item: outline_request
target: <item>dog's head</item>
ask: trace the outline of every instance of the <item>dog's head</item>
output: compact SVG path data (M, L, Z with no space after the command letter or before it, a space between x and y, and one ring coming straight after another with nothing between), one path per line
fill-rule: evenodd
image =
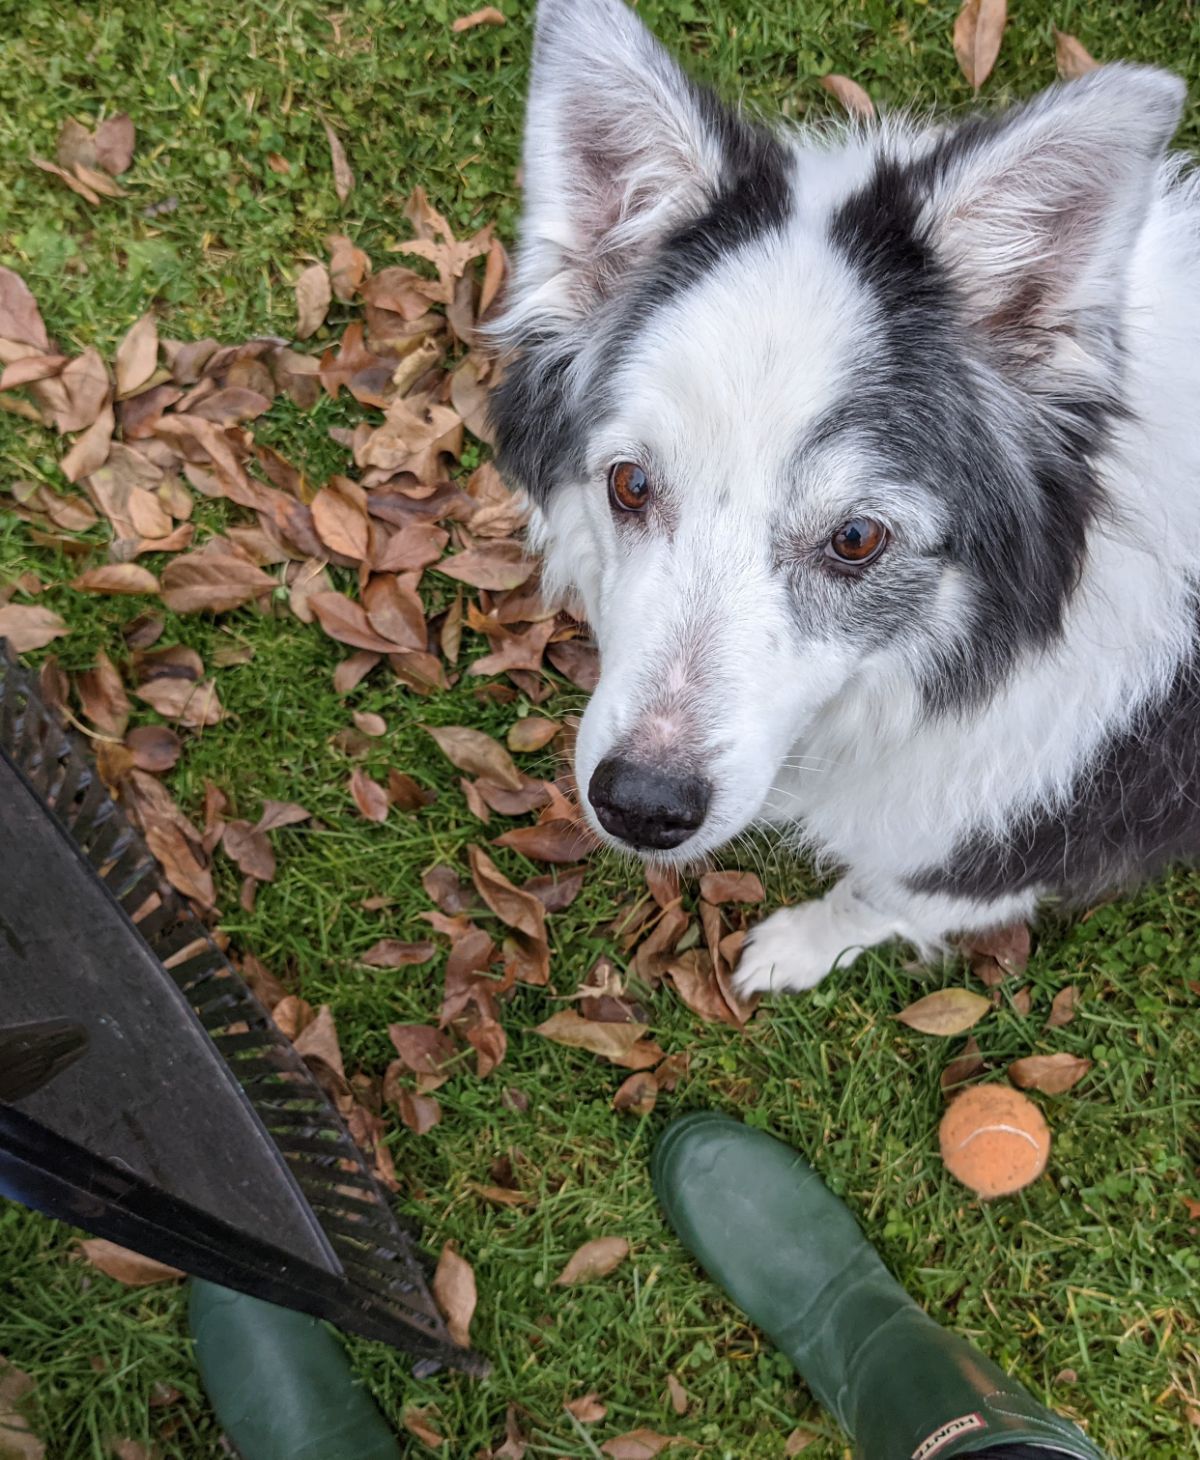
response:
M523 160L527 210L510 299L497 333L514 352L492 406L502 469L530 492L548 583L580 594L601 652L602 676L578 735L577 772L594 820L613 842L645 853L687 859L711 850L765 811L773 783L820 718L857 697L858 714L960 714L1058 630L1102 495L1092 468L1119 407L1127 262L1181 105L1182 85L1167 73L1121 65L1054 89L1024 108L939 133L896 125L819 137L775 135L741 118L689 80L620 0L541 0Z

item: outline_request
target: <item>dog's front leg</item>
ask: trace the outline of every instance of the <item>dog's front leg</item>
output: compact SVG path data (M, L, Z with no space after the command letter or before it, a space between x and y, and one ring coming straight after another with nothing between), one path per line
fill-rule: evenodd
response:
M944 948L951 933L981 932L1031 917L1037 902L1036 890L1024 891L988 903L942 895L929 896L910 892L901 886L862 896L848 876L837 883L825 897L775 912L751 931L735 974L736 989L744 997L761 991L796 991L816 986L832 969L849 966L865 948L898 938L914 944L925 957Z

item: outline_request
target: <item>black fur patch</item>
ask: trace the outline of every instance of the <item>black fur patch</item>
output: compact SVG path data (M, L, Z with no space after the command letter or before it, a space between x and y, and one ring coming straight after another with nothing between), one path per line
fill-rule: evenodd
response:
M1090 399L1047 395L1044 379L1025 381L999 357L984 329L970 324L964 299L920 223L926 188L947 158L935 156L908 167L884 157L864 186L831 219L830 237L878 301L868 350L848 397L820 426L825 438L844 432L868 442L890 470L942 496L952 525L938 556L961 569L972 599L972 619L956 642L939 647L925 679L925 698L932 712L953 711L988 698L1019 654L1053 640L1081 571L1090 523L1104 503L1090 463L1103 445L1120 403L1099 391ZM981 121L947 140L944 151L979 145L995 124Z
M787 150L773 135L742 120L707 89L693 85L693 99L725 160L721 184L696 217L681 224L632 269L624 290L570 330L523 339L488 407L496 435L498 464L504 475L524 486L535 499L544 501L557 483L578 477L589 432L611 407L606 370L587 380L571 380L569 376L584 342L602 331L605 343L599 358L617 363L626 344L646 327L656 310L704 278L726 256L785 223L792 203Z
M1106 891L1124 890L1153 877L1173 862L1195 860L1200 852L1200 650L1181 665L1166 696L1142 709L1129 729L1113 738L1079 777L1070 802L1059 810L1040 810L1018 821L1005 837L975 836L956 847L944 866L928 869L907 880L911 890L987 900L1029 889L1060 895L1073 904L1084 904Z

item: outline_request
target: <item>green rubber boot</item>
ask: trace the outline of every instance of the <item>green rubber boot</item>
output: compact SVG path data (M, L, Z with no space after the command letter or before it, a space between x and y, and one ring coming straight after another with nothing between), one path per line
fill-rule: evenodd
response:
M652 1158L655 1189L672 1227L706 1271L791 1360L812 1391L852 1437L858 1460L941 1460L1024 1444L1076 1460L1105 1460L1076 1427L1048 1410L975 1348L930 1320L890 1275L849 1211L796 1152L769 1136L716 1113L696 1113L674 1121L661 1138Z
M202 1381L222 1428L244 1460L401 1460L401 1448L365 1389L354 1376L342 1345L327 1326L315 1319L200 1280L191 1281L189 1320Z

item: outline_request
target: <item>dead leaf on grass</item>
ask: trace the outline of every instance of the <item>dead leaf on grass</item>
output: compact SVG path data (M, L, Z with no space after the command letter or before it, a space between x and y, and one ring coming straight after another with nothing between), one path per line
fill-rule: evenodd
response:
M850 115L866 120L872 120L875 116L875 108L869 95L862 86L848 77L835 73L830 73L821 78L821 86L838 101Z
M572 1286L592 1281L610 1274L625 1261L629 1254L629 1244L626 1239L618 1237L606 1237L589 1241L576 1250L554 1282L554 1286Z
M1050 1055L1030 1056L1017 1060L1008 1067L1009 1079L1020 1089L1031 1089L1050 1094L1064 1094L1080 1081L1092 1069L1092 1061L1065 1053Z
M512 830L495 839L494 844L517 851L532 860L554 865L573 864L587 857L600 844L585 822L558 820Z
M362 957L360 961L371 967L391 969L419 965L429 962L436 954L436 947L430 942L406 942L394 939L382 939L373 945Z
M141 317L129 330L118 346L115 363L117 394L119 399L131 395L147 383L156 370L158 355L158 337L157 324L153 314L148 312Z
M419 1136L427 1133L441 1122L441 1106L435 1097L418 1094L407 1090L402 1090L397 1093L395 1101L397 1110L405 1126Z
M960 1054L949 1061L942 1071L940 1078L941 1089L947 1093L970 1080L985 1069L986 1065L978 1045L973 1036L969 1036Z
M492 591L510 590L524 584L533 574L536 564L526 553L521 543L508 539L498 539L482 543L438 562L435 567L439 573L472 586Z
M416 1438L429 1448L436 1449L446 1444L446 1439L430 1422L430 1410L410 1406L402 1412L402 1424Z
M426 725L426 730L449 761L460 770L486 779L512 791L522 790L525 778L516 766L507 750L497 741L480 731L464 726L431 727Z
M1056 64L1059 76L1065 80L1077 79L1098 68L1099 65L1075 36L1055 29Z
M562 727L558 721L536 716L530 716L514 723L508 731L506 738L509 749L517 753L527 753L540 750L558 735Z
M162 572L162 597L167 607L178 613L208 612L221 613L240 607L272 591L278 586L277 581L240 554L214 550L215 538L202 549L171 559Z
M94 668L84 672L77 678L76 687L80 698L83 715L105 734L117 739L124 737L131 713L131 706L119 673L106 653L101 649L97 654Z
M1076 1016L1080 997L1077 986L1071 985L1057 992L1052 1002L1051 1011L1046 1023L1047 1028L1064 1027L1072 1022Z
M478 847L473 845L467 850L475 885L487 906L508 926L515 929L536 942L545 943L545 910L543 904L533 895L518 888L502 874L489 857Z
M55 639L66 635L71 631L59 615L44 607L33 605L8 604L0 607L0 639L7 639L16 653L24 654L44 647Z
M487 6L456 19L452 23L451 28L453 33L460 34L480 26L503 26L506 22L506 18L496 6Z
M182 747L178 736L167 726L146 725L130 730L125 737L125 745L132 755L135 767L152 774L161 775L172 769L179 759Z
M350 793L363 816L370 821L380 823L387 820L389 805L387 793L381 785L356 767L352 773L349 782Z
M597 1424L607 1416L608 1410L596 1391L592 1391L576 1399L565 1403L564 1408L582 1424Z
M133 691L135 695L147 703L166 719L173 720L187 728L198 728L212 726L221 722L226 716L215 685L211 680L198 683L176 678L154 679Z
M90 1265L127 1286L142 1287L183 1278L184 1272L103 1239L84 1239L78 1243Z
M936 992L916 1001L895 1016L898 1021L919 1032L944 1037L949 1037L964 1032L972 1027L989 1012L992 1006L988 998L963 988L948 988Z
M330 149L335 192L340 202L345 204L355 184L355 177L350 165L342 142L328 121L323 122Z
M79 591L108 595L141 595L158 594L160 590L158 581L148 569L132 563L111 563L85 571L71 583L71 587Z
M708 903L716 905L732 902L757 905L765 899L765 892L761 881L756 874L745 872L714 872L703 875L700 882L701 897Z
M617 1064L635 1068L644 1067L640 1062L631 1066L628 1061L643 1049L649 1053L653 1042L642 1039L649 1032L647 1026L635 1022L613 1023L585 1019L573 1010L561 1010L537 1027L535 1032L558 1044L587 1051ZM649 1059L646 1064L657 1063L657 1058Z
M638 1071L625 1080L615 1093L612 1104L615 1110L639 1116L647 1115L654 1109L659 1089L658 1083L653 1073L646 1071Z
M611 1460L652 1460L669 1447L687 1442L676 1436L665 1436L657 1432L642 1428L619 1436L601 1446L601 1453Z
M136 141L135 125L127 114L120 113L100 123L95 132L94 139L95 160L97 165L112 176L117 176L128 170L131 165Z
M339 592L323 592L310 595L308 602L325 632L332 638L359 649L381 654L394 653L397 646L374 630L363 607Z
M29 345L44 355L51 353L49 339L34 296L20 275L5 267L0 267L0 338Z
M309 338L323 325L332 300L332 288L328 270L323 263L315 263L303 271L296 280L294 287L297 305L297 339L304 340Z
M965 0L955 22L953 37L954 50L961 69L968 82L977 94L990 74L998 57L1006 21L1006 0Z
M452 1340L462 1348L470 1347L469 1329L477 1303L476 1281L472 1265L455 1251L452 1243L447 1242L443 1247L433 1280L433 1293L445 1319Z
M46 1447L33 1431L23 1410L34 1387L34 1381L0 1355L0 1454L7 1460L45 1460Z

